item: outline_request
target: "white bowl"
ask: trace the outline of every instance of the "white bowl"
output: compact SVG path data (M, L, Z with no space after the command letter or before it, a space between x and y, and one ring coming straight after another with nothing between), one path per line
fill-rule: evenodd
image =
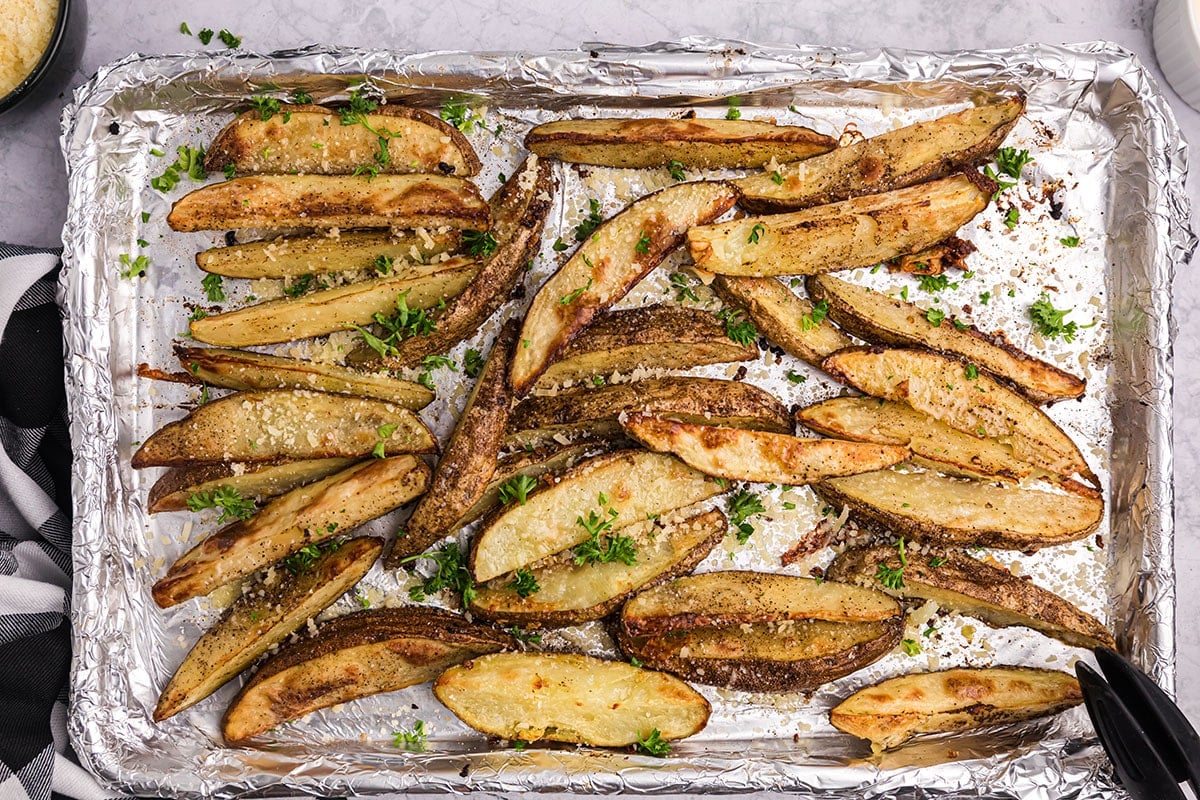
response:
M1153 26L1153 40L1157 59L1166 79L1183 100L1200 111L1200 0L1160 0L1156 8Z

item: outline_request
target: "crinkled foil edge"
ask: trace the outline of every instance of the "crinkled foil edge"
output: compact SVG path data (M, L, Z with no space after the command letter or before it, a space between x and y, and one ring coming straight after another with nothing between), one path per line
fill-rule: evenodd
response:
M544 54L439 52L408 54L316 47L266 54L132 56L104 67L77 91L63 115L61 144L67 164L71 201L63 234L64 264L57 297L63 310L74 465L75 573L72 613L74 633L70 726L71 741L89 768L110 786L135 793L234 797L293 790L322 795L407 791L566 791L590 793L727 793L767 790L835 797L975 797L984 786L996 797L1100 798L1120 795L1101 751L1092 741L1046 741L1007 756L891 771L871 764L814 766L811 758L797 760L783 747L742 755L735 746L720 754L684 749L663 763L621 754L547 750L517 766L500 753L432 753L399 761L390 755L363 753L344 759L255 752L255 760L275 758L295 766L285 778L253 770L242 751L211 752L177 770L131 770L103 724L107 699L98 689L105 616L121 612L105 605L106 591L129 574L106 549L106 530L124 518L114 507L118 438L113 393L109 306L100 258L102 234L86 201L98 182L101 142L89 135L107 102L136 81L168 88L173 78L198 71L230 71L257 80L303 73L383 75L411 85L506 85L517 91L533 87L565 96L583 89L595 94L663 96L699 93L719 97L811 80L893 82L947 79L970 83L1021 85L1038 81L1093 81L1098 87L1124 83L1141 121L1139 145L1152 186L1146 211L1151 259L1145 333L1148 357L1130 390L1151 417L1140 487L1134 492L1127 515L1145 536L1142 558L1129 608L1139 616L1123 646L1163 688L1174 691L1174 616L1172 448L1172 338L1170 295L1174 269L1188 261L1195 246L1184 187L1188 151L1171 110L1151 75L1134 55L1114 44L1101 42L1065 46L1027 45L1008 50L941 53L890 49L862 52L806 46L767 46L702 37L638 47L585 43L580 50Z

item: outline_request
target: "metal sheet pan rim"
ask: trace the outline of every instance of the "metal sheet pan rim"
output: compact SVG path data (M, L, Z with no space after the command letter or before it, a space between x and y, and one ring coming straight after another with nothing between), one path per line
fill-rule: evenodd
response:
M1025 70L1067 81L1099 76L1132 84L1154 137L1150 155L1160 191L1151 210L1156 261L1148 335L1155 359L1147 366L1157 430L1147 446L1148 529L1152 535L1143 558L1143 573L1155 590L1149 629L1153 640L1139 656L1159 684L1173 689L1175 648L1173 624L1175 582L1172 567L1173 510L1171 480L1171 342L1173 330L1169 299L1174 267L1187 261L1196 243L1188 227L1188 201L1183 189L1187 150L1171 112L1147 71L1130 52L1106 41L1063 46L1025 45L1010 50L937 53L901 50L854 51L840 48L771 46L694 37L639 48L585 43L580 50L542 54L442 52L388 55L397 69L456 63L470 76L508 75L536 81L550 66L593 70L596 61L624 63L652 77L638 83L643 91L662 92L676 80L712 76L713 96L764 85L764 66L773 65L771 84L820 79L848 79L884 82L922 79L1003 80ZM85 455L76 458L73 476L76 522L75 579L72 611L75 641L70 732L74 744L92 770L113 787L144 794L166 788L152 777L129 771L87 717L97 709L87 681L95 665L81 662L86 616L94 612L94 590L116 566L104 557L103 503L114 478L112 462L84 442L112 446L116 441L107 402L112 395L105 335L86 337L78 315L84 310L103 320L107 308L102 282L88 278L83 264L96 255L95 234L74 199L83 195L95 177L95 143L75 138L79 120L101 108L134 65L165 78L199 64L269 72L286 63L296 68L352 73L359 59L377 54L367 50L313 46L264 55L236 53L225 56L132 56L104 67L79 90L63 115L62 148L66 157L72 201L63 235L65 266L58 297L67 319L68 381L73 440ZM676 791L735 792L757 789L795 791L811 787L811 773L830 771L827 785L858 794L835 777L842 768L818 768L777 758L736 759L684 755L668 769L636 771L629 777L567 770L564 763L589 756L554 750L553 764L531 776L531 787L565 791L662 793ZM462 778L458 770L475 756L447 756L442 766L361 775L348 783L295 776L289 787L336 795L340 787L362 791L518 790L526 787L500 771L483 778L478 766ZM872 796L887 797L908 784L934 787L953 793L986 783L1020 796L1020 763L1032 756L1025 754L1014 760L962 762L872 775ZM1096 746L1081 742L1047 742L1064 768L1061 797L1110 796L1114 789ZM192 773L169 787L172 792L198 796L226 790ZM714 76L713 56L723 54L739 67ZM625 79L597 79L590 89L627 87ZM237 794L270 790L248 778ZM671 70L675 60L696 62L695 71ZM631 758L610 754L601 760L616 764Z

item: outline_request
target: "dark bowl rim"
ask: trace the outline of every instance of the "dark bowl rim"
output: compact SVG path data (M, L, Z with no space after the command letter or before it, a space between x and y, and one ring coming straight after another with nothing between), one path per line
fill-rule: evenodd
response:
M30 73L8 93L0 98L0 115L12 108L32 90L47 73L62 44L65 37L70 9L71 0L58 0L57 14L54 29L50 39L39 60Z

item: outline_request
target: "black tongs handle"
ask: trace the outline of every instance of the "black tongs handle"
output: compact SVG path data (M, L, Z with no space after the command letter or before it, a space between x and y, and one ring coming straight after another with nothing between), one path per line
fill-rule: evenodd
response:
M1129 662L1110 649L1096 648L1097 661L1107 681L1084 663L1078 661L1076 669L1087 709L1101 742L1113 763L1118 777L1128 792L1137 800L1186 800L1179 783L1186 780L1200 796L1200 737L1178 708L1156 684Z

